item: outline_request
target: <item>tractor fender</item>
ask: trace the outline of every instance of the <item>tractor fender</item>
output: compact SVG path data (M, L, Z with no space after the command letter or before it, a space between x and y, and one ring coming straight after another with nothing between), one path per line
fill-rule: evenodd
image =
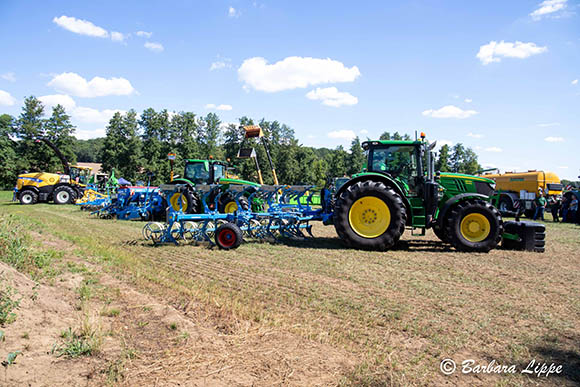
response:
M465 200L475 198L483 200L489 203L489 197L485 195L476 193L463 193L454 196L447 200L439 212L437 219L439 224L441 224L441 221L444 220L449 210L456 204Z
M411 207L409 201L400 188L400 186L392 179L384 175L376 173L367 173L353 178L341 186L336 193L336 199L338 199L343 192L350 186L359 182L364 181L371 180L373 181L382 182L386 185L394 190L401 198L406 208L407 214L411 214ZM407 223L411 222L412 216L408 215L407 218Z

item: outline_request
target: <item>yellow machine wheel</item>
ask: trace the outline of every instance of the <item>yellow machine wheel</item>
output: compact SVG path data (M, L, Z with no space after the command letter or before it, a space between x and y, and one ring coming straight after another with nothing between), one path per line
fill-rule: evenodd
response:
M180 211L187 212L188 206L188 201L185 195L183 195L180 193L174 193L170 198L170 202L171 206L174 211Z
M235 201L231 201L227 203L224 208L224 213L233 213L237 211L238 209L238 207Z
M360 236L366 238L375 238L386 232L391 222L391 213L386 203L378 197L372 196L363 196L355 201L350 208L348 217L350 225L354 232Z
M491 230L491 226L489 221L485 215L478 213L470 213L465 216L461 221L460 226L461 235L466 239L471 242L479 242L485 240L489 235Z

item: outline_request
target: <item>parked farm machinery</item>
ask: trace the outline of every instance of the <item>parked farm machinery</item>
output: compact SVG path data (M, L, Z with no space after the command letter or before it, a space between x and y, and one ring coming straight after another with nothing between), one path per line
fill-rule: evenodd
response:
M144 237L156 243L178 243L182 241L207 242L229 250L240 245L244 234L249 238L303 237L306 230L311 235L311 221L321 221L325 224L333 224L341 240L350 248L387 251L396 245L406 228L425 236L425 230L431 228L440 239L461 251L472 252L487 252L497 247L503 239L505 247L544 251L545 235L542 224L526 222L503 222L499 211L491 204L494 193L494 181L481 177L453 173L435 174L432 150L435 145L426 142L423 133L420 141L369 141L362 144L367 156L367 165L363 172L352 176L348 181L324 188L320 193L322 208L312 208L313 186L249 186L241 184L224 188L210 185L198 185L194 187L196 195L203 197L204 213L188 214L172 205L165 223L148 223L143 230ZM186 188L176 185L162 189L165 196L174 198L175 204L187 203ZM216 211L217 205L224 196L236 202L236 210L230 214ZM265 206L260 210L241 205L243 200L249 202L259 198ZM526 232L531 227L534 233Z
M156 244L167 243L209 242L210 245L217 245L225 250L238 247L243 237L255 239L265 239L274 240L279 237L304 238L306 233L312 236L310 221L322 220L325 215L323 209L313 209L311 204L315 186L277 186L264 185L257 188L251 185L233 185L225 192L220 185L197 185L195 189L198 195L203 198L204 212L196 214L188 214L168 206L167 223L150 222L143 227L143 237ZM167 197L178 197L178 203L185 199L182 193L187 192L188 186L178 185L162 185L163 195ZM228 213L222 213L215 209L224 195L238 204L238 210ZM241 204L247 200L253 201L258 198L263 204L263 210L255 211Z

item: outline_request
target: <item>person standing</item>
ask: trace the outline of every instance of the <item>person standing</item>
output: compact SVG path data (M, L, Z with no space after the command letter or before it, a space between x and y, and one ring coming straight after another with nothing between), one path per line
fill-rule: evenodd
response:
M544 218L544 212L547 205L547 201L543 194L540 191L536 200L536 209L533 218L533 220L537 220L538 216L540 216L542 221L546 220Z
M565 223L567 219L567 215L569 210L569 200L567 196L563 196L562 203L561 202L562 213L562 217L561 222Z
M577 220L578 206L578 200L574 194L571 199L569 207L569 211L568 211L571 222L576 222Z
M560 198L554 197L552 197L551 204L551 213L553 218L553 222L560 222L559 216L559 212L561 207L561 203Z

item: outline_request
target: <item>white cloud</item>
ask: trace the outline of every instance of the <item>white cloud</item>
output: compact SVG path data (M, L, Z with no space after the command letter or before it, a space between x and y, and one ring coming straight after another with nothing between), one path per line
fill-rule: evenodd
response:
M547 127L560 126L560 123L558 122L554 122L552 123L547 123L537 124L537 126L542 127Z
M16 101L15 98L10 95L11 94L5 91L1 90L0 91L0 105L6 106L10 106L14 105Z
M357 135L351 130L339 130L337 131L332 131L328 133L328 137L333 139L350 140L354 139Z
M240 11L236 10L235 8L230 6L228 9L228 17L232 18L236 18L240 16L241 15Z
M483 66L493 62L500 62L502 57L523 59L547 51L547 47L538 46L533 42L525 43L518 41L514 43L510 42L506 42L502 40L501 42L491 41L488 44L480 46L479 53L475 56L482 62Z
M426 110L422 112L422 115L431 117L436 118L451 118L464 119L472 116L478 114L478 112L474 110L464 110L460 108L453 105L447 105L436 110L432 109Z
M328 88L317 88L307 93L306 96L308 99L315 100L321 100L323 105L334 107L357 105L359 99L347 92L341 92L335 87L330 87Z
M74 33L90 36L104 38L108 38L109 36L108 32L104 28L97 26L90 22L85 20L73 18L75 17L62 16L53 18L53 22L65 29Z
M1 78L7 81L11 82L15 82L16 80L15 74L12 72L8 72L0 75L0 79Z
M54 95L50 95L42 96L38 98L43 104L46 107L45 112L50 112L51 109L57 105L62 105L68 113L72 113L72 111L76 108L76 104L74 100L68 95L60 94L56 94Z
M135 34L140 37L151 38L153 34L152 32L141 31L137 31Z
M484 137L484 135L483 134L479 134L470 132L470 133L467 134L468 137L477 138L475 139L480 139Z
M473 102L471 101L473 100L469 98L465 98L464 101L464 102L469 103Z
M571 85L577 85L578 83L578 79L573 79L575 80L571 81Z
M85 139L83 140L101 137L104 137L106 134L106 128L102 127L104 128L92 129L94 130L86 129L81 129L77 128L75 132L75 137L79 139Z
M112 78L108 79L100 77L95 77L88 81L81 76L75 73L69 72L56 75L47 85L52 87L61 92L80 97L96 97L114 95L129 95L135 93L136 91L128 80L124 78Z
M102 110L86 107L77 106L75 100L68 95L56 94L54 95L50 95L42 96L38 98L47 109L45 110L47 114L50 114L50 110L54 107L59 104L63 106L68 114L74 119L84 123L94 123L107 124L114 114L118 111L125 115L126 111L118 109L108 109Z
M212 104L206 104L205 107L206 109L224 111L229 111L233 109L231 105L223 104L218 105Z
M300 88L305 88L309 86L327 83L352 82L361 75L357 65L349 68L340 62L329 58L324 59L308 57L302 57L292 56L284 59L273 64L269 64L265 58L259 57L255 57L244 60L238 71L239 79L245 84L244 87L267 92L275 92Z
M530 15L534 20L539 20L543 17L565 9L567 5L567 0L546 0L539 4L539 8L533 11Z
M210 71L212 71L227 68L231 68L232 66L230 62L229 64L230 59L226 58L223 60L219 60L215 62L212 63L210 67Z
M445 145L449 146L447 147L452 147L454 143L450 140L442 139L438 139L436 142L435 150L438 151Z
M501 148L497 147L489 147L484 149L485 151L490 152L499 153L503 151Z
M154 52L159 52L157 53L164 51L164 48L162 44L161 43L151 42L146 42L144 45L144 47Z
M127 112L123 110L111 109L100 110L87 107L77 107L72 112L71 116L84 123L100 123L105 124L109 122L109 121L116 112L123 114Z
M112 32L111 33L111 40L117 42L124 42L128 37L128 35L118 32L114 31Z
M563 142L564 140L564 138L560 137L554 137L550 136L543 139L547 142Z

